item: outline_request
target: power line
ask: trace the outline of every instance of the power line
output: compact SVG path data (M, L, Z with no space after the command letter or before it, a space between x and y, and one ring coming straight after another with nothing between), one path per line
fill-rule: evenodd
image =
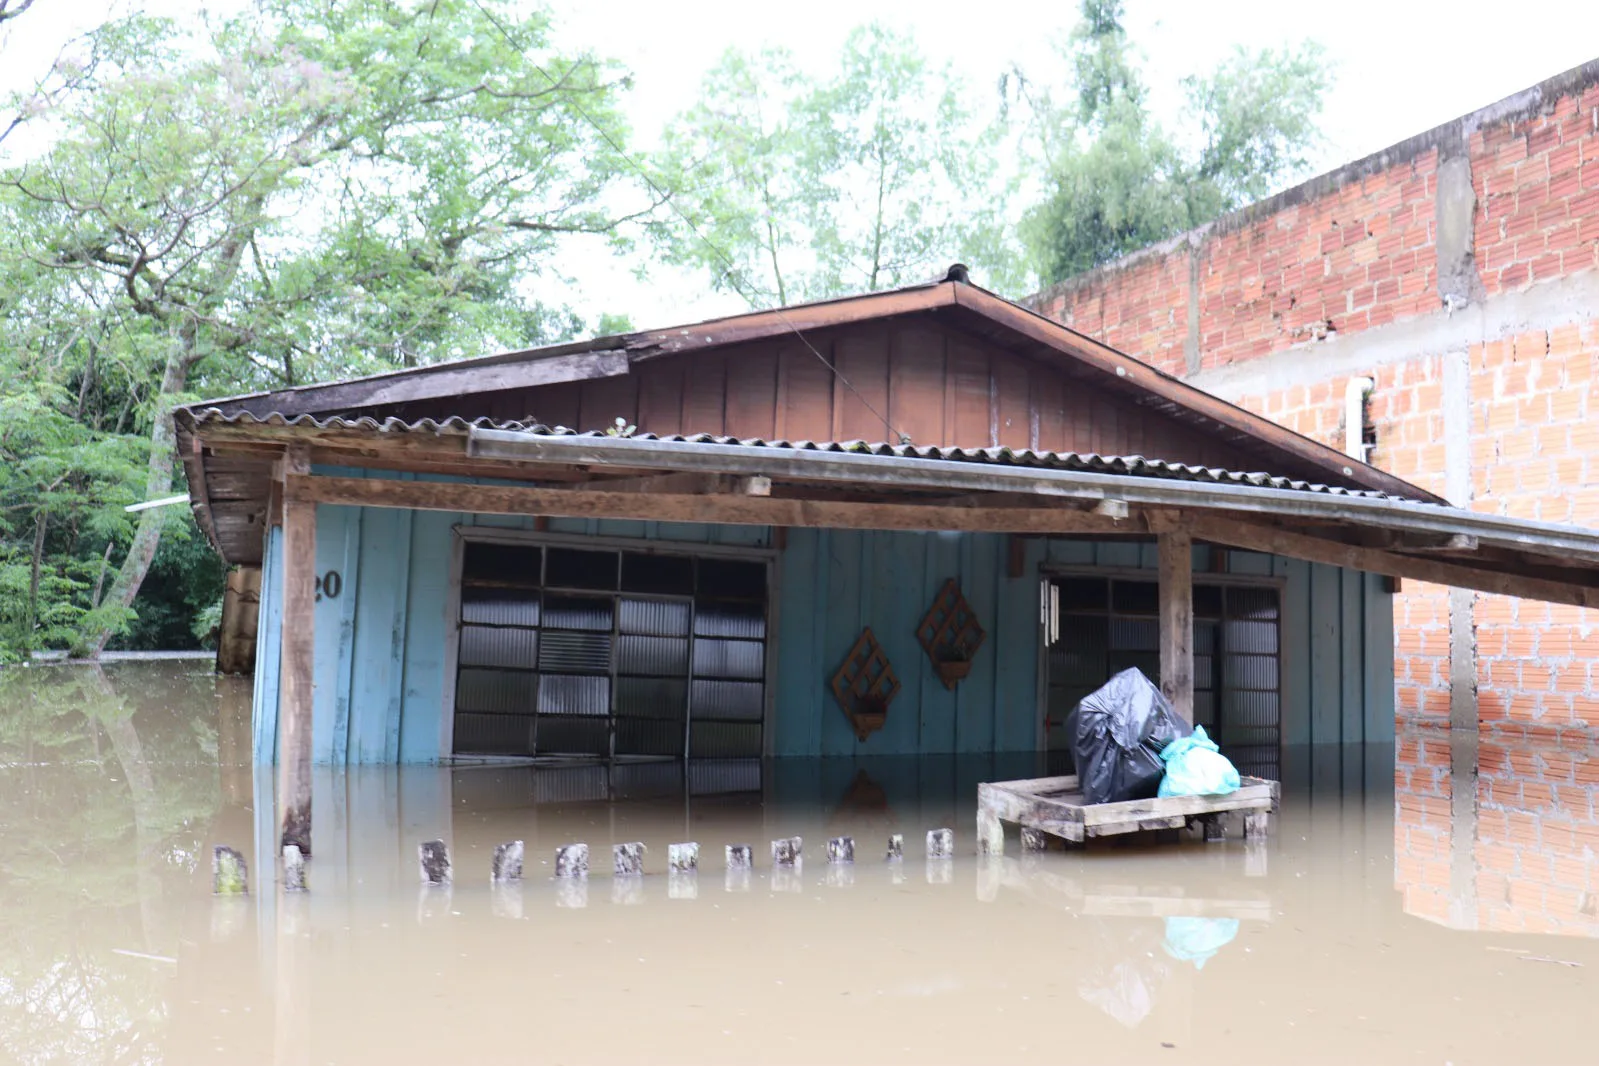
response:
M725 266L725 275L733 288L753 311L761 310L756 301L741 287L738 268L729 254L703 233L692 219L678 206L669 192L661 187L647 171L576 100L567 100L568 105L603 139L609 147L633 169L659 200L670 208L690 230ZM887 430L893 440L902 444L910 443L909 436L897 430L885 416L861 394L841 371L816 348L786 314L782 307L771 309L809 352L836 377ZM527 50L480 0L473 0L474 5L512 47L527 58ZM561 84L541 66L529 60L530 64L556 90Z

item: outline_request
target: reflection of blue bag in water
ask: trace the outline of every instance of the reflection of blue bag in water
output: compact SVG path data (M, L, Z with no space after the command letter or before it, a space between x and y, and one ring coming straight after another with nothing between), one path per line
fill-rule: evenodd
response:
M1167 765L1157 793L1161 797L1196 795L1214 795L1230 793L1240 788L1240 776L1230 761L1219 753L1219 748L1206 734L1201 725L1191 735L1175 739L1161 750L1160 757Z
M1240 926L1237 919L1182 917L1173 916L1165 919L1165 938L1162 946L1166 953L1175 959L1193 962L1197 969L1202 969L1205 962L1236 937Z

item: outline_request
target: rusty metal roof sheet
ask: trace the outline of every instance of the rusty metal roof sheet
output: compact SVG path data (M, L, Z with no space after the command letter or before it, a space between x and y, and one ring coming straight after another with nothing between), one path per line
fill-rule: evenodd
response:
M1373 490L1353 489L1285 477L1264 472L1247 472L1177 463L1144 456L1112 456L1001 447L968 448L858 441L802 441L746 439L705 434L684 436L637 433L630 439L770 449L788 452L846 453L1133 476L1218 484L1231 484L1359 498L1400 500L1404 497ZM218 408L180 409L176 417L186 428L221 425L293 427L367 435L414 434L465 436L478 429L518 432L537 436L604 437L604 433L578 431L535 423L452 417L442 420L331 416L271 414L260 416L247 412L228 413Z

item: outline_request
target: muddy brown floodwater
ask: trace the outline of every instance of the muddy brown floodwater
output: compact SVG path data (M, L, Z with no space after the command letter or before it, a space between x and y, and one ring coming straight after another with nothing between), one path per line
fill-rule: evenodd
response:
M200 662L6 669L0 684L0 1056L21 1063L429 1063L454 1062L911 1063L1570 1062L1599 1060L1593 1026L1599 926L1599 746L1587 733L1507 735L1452 741L1447 731L1402 732L1396 748L1283 753L1287 796L1268 845L1252 852L1240 841L1115 846L980 861L971 837L976 780L1032 773L1032 761L944 759L693 764L628 766L385 768L319 776L309 895L279 896L257 832L270 824L270 775L251 775L248 684L214 678ZM235 845L251 861L251 896L233 900L210 895L210 847ZM416 845L436 836L451 844L456 880L449 890L419 885ZM487 872L495 843L524 839L528 874L522 886L492 890ZM551 880L554 848L576 840L592 845L594 870L586 885ZM610 844L638 840L649 846L643 879L610 877ZM804 864L792 875L769 868L770 839L802 835ZM698 876L667 876L667 844L701 842ZM958 856L946 864L924 858L925 830L953 826ZM858 860L847 868L824 864L825 838L852 835ZM724 869L724 844L752 843L757 867L746 876ZM903 863L881 860L891 832L905 834Z

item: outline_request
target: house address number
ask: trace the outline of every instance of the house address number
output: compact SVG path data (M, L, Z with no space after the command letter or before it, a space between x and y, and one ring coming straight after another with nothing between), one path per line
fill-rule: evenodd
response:
M337 599L342 591L342 576L338 570L330 570L316 579L316 600L321 601L325 596L329 599Z

